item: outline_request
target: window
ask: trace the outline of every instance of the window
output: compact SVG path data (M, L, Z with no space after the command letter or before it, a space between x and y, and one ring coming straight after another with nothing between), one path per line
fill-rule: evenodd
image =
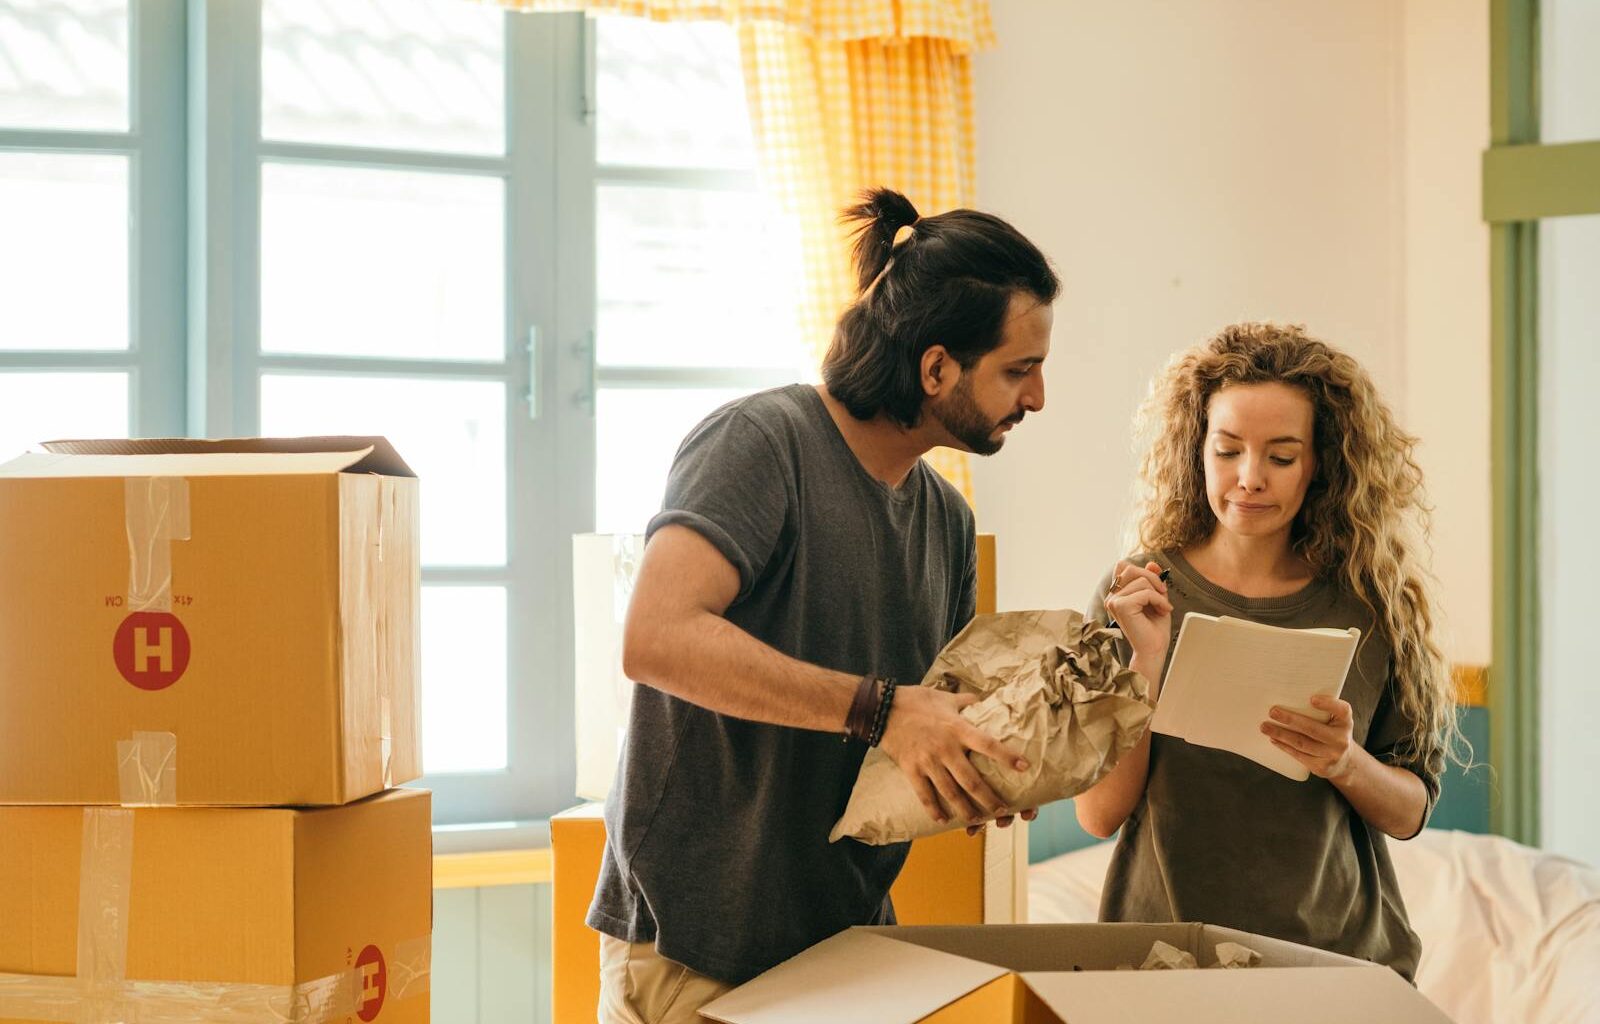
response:
M798 244L795 230L759 191L734 33L723 23L654 24L640 19L604 18L598 24L596 223L598 313L596 354L596 527L601 533L640 532L658 507L673 453L687 431L714 408L752 391L803 379L805 359L795 314Z
M181 231L175 243L168 226L182 223L181 152L181 66L173 61L175 3L133 5L123 0L0 0L0 272L0 458L8 458L37 441L56 437L182 434L182 292L169 286L182 272Z
M792 300L797 265L794 234L759 195L733 32L723 25L518 14L462 0L386 0L381 5L269 0L222 5L165 0L0 0L0 309L0 458L52 436L385 433L422 478L424 766L440 823L543 817L573 802L571 534L593 530L639 531L655 509L676 443L694 422L726 399L804 376Z

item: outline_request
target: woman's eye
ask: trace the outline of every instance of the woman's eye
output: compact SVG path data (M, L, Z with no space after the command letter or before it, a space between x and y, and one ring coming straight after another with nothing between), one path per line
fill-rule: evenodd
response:
M1286 467L1294 464L1296 458L1290 457L1281 457L1275 456L1270 458L1274 464Z
M1239 454L1237 451L1221 450L1220 449L1215 451L1215 455L1220 458L1231 458L1235 457Z

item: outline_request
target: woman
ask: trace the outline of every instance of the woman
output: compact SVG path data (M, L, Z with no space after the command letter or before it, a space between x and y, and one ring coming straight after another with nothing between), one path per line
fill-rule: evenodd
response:
M1102 897L1101 918L1110 921L1200 921L1236 927L1383 963L1412 980L1421 950L1401 898L1383 836L1406 839L1420 832L1436 800L1446 750L1458 738L1448 669L1435 636L1435 600L1418 554L1426 527L1421 474L1412 454L1416 440L1399 429L1368 375L1353 359L1294 327L1240 323L1177 358L1156 385L1142 417L1156 428L1140 469L1147 493L1138 520L1139 557L1103 580L1090 609L1121 624L1142 674L1156 681L1185 613L1227 615L1290 628L1358 626L1362 637L1340 697L1313 699L1325 721L1280 708L1263 709L1262 733L1313 774L1299 783L1235 754L1149 733L1104 781L1076 799L1077 816L1088 831L1104 838L1122 828Z

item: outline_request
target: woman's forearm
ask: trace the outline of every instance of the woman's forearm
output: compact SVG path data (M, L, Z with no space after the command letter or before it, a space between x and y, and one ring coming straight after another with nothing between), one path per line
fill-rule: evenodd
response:
M1428 797L1426 786L1415 773L1400 767L1383 763L1365 750L1361 750L1352 761L1350 770L1343 775L1329 779L1364 820L1394 838L1409 839L1421 830Z

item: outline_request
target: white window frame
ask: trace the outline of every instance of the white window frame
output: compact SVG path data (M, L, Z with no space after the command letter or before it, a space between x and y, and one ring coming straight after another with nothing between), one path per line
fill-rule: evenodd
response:
M130 132L0 131L0 149L128 154L131 159L130 348L124 352L0 352L0 370L119 370L131 373L129 432L134 436L244 437L259 433L260 375L277 371L503 382L507 390L507 562L503 568L425 566L424 586L493 585L507 587L507 766L505 771L431 775L416 783L434 790L436 825L539 820L575 802L571 535L595 528L595 400L599 388L761 388L792 382L790 371L761 367L709 368L596 366L596 198L605 184L746 191L759 187L754 172L596 164L594 21L582 15L506 13L506 153L486 156L261 140L261 0L130 0ZM288 356L260 351L260 179L264 161L498 176L507 183L505 349L495 362Z
M258 433L260 375L274 371L499 382L506 386L507 560L503 568L424 566L423 586L491 585L507 587L507 767L500 771L426 775L418 784L434 790L436 824L539 819L574 803L570 534L593 528L593 440L590 346L593 324L593 203L584 204L594 147L580 59L583 32L581 16L501 13L506 27L506 153L471 155L261 140L260 0L191 0L190 162L196 177L191 183L190 416L190 427L208 436ZM491 362L284 355L260 352L260 169L266 161L494 176L506 182L506 333L503 357Z
M182 150L184 98L183 55L184 0L139 0L130 6L128 30L128 132L0 128L0 152L127 156L129 163L129 302L128 349L115 350L59 351L0 350L0 372L126 372L129 376L129 436L169 436L185 434L183 411L183 250L184 172Z

